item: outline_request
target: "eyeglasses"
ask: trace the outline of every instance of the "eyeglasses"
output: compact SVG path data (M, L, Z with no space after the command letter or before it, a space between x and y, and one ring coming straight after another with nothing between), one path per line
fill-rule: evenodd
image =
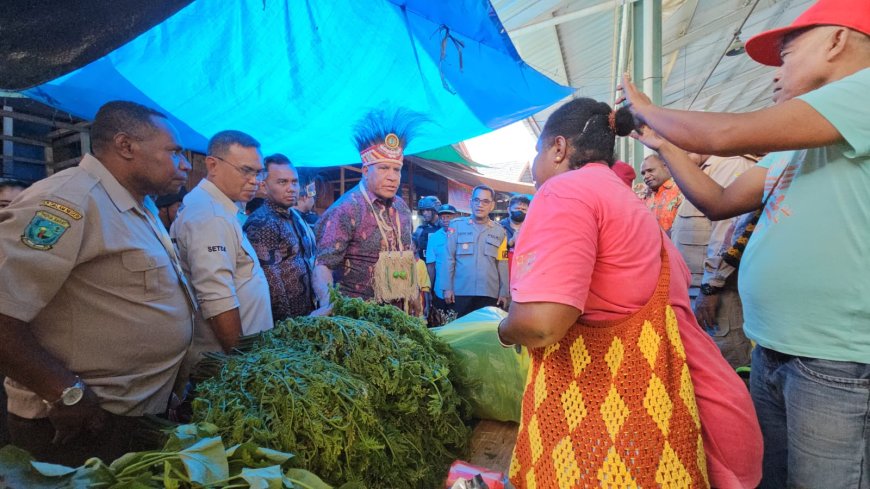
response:
M487 199L473 198L471 201L472 204L477 205L481 204L485 205L489 205L493 203L493 200Z
M247 166L242 166L240 167L235 164L220 157L215 155L209 155L229 165L239 172L243 176L248 179L255 178L258 182L262 182L266 178L267 174L267 169L254 169Z

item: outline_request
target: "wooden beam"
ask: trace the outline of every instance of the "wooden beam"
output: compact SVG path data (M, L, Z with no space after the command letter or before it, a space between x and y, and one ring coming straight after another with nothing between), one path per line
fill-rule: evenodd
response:
M19 120L37 123L54 127L70 130L81 130L75 124L57 121L45 117L28 114L20 112L15 112L8 108L5 107L0 113L3 117L8 117Z
M345 191L346 191L345 184L345 167L343 166L341 167L340 168L340 195L344 195Z
M46 169L46 175L49 176L54 173L54 166L53 162L54 160L53 151L53 147L49 145L44 148L45 163Z
M7 142L17 143L43 147L50 146L49 142L28 138L4 135L0 136L0 140ZM4 143L4 155L6 154L5 147L6 146Z

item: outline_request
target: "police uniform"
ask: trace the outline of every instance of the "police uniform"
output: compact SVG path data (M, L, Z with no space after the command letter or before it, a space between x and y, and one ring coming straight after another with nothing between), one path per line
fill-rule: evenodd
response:
M182 267L192 283L201 310L197 317L191 363L195 362L201 352L223 350L206 320L227 311L239 308L243 335L248 335L273 328L273 324L268 283L255 251L244 234L237 218L239 210L235 203L231 200L210 181L203 179L184 199L184 205L172 227L170 232L179 249Z
M447 250L445 263L446 281L445 287L453 291L456 301L456 311L459 317L480 307L496 304L498 297L505 297L509 296L506 234L502 226L491 220L484 224L476 224L472 218L465 217L452 220L450 224L451 231L447 235Z
M111 413L128 417L165 412L180 363L191 341L193 305L168 235L158 219L155 203L148 196L141 205L94 156L86 155L79 165L38 182L21 194L15 204L0 211L0 313L26 323L39 344L86 383L99 399L101 407ZM23 386L7 378L9 414L28 420L47 417L47 409L41 398Z

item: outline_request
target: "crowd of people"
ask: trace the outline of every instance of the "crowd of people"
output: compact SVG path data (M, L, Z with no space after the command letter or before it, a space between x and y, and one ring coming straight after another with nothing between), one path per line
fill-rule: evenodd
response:
M588 487L615 481L645 487L870 488L870 306L867 289L870 212L863 196L870 181L870 133L866 105L856 104L870 84L870 9L857 9L847 0L819 0L790 26L758 35L746 44L747 53L761 63L777 66L773 107L743 114L698 113L657 107L625 77L621 109L583 97L564 104L549 117L540 135L532 171L538 189L533 199L518 194L509 200L506 219L493 221L497 192L484 184L471 190L467 217L432 195L416 203L422 224L413 230L411 208L399 195L404 149L426 118L408 111L367 113L354 128L363 179L319 216L313 210L316 193L283 153L263 157L256 138L235 130L220 131L208 141L204 180L185 191L190 166L175 128L165 114L132 102L112 101L99 108L91 129L92 148L79 165L32 184L0 180L0 374L5 375L8 438L44 461L76 466L94 455L107 460L146 446L135 435L140 417L170 413L189 394L188 374L205 351L232 352L241 337L270 329L287 317L331 314L330 290L398 307L436 326L489 305L509 310L496 333L503 346L525 345L532 358L510 478L516 487ZM614 157L616 136L633 136L653 151L640 166L643 184L633 186L634 169ZM751 393L734 371L751 366Z

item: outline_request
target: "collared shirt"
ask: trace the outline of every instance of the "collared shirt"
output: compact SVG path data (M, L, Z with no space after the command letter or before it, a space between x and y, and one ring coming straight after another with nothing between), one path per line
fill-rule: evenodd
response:
M647 196L644 201L647 206L654 214L662 229L666 231L670 231L677 213L679 207L683 200L683 195L672 177L661 185L655 193Z
M457 296L472 296L505 297L509 296L506 235L502 226L490 219L484 224L476 224L472 218L465 217L452 220L449 227L454 231L447 235L446 265L444 269L446 274L446 286Z
M190 279L195 291L201 311L197 318L194 351L218 351L222 349L206 320L238 307L241 319L242 335L248 335L273 328L268 284L253 247L243 234L237 218L240 209L210 181L203 179L184 199L184 204L172 226L170 232L178 247L183 269Z
M279 320L289 317L304 316L314 311L314 296L312 280L313 259L315 250L313 233L295 210L280 207L267 199L264 204L250 215L243 228L259 259L260 264L264 271L269 285L273 318Z
M158 210L149 196L140 204L94 156L87 154L77 166L40 181L24 191L14 204L0 211L0 313L25 322L39 344L85 382L100 399L102 408L116 414L134 416L164 412L178 369L192 338L192 309L171 256L151 222ZM8 378L6 382L10 412L27 419L48 415L40 397Z
M695 297L702 282L717 287L723 287L727 278L736 270L721 259L720 252L730 227L738 217L712 222L686 198L678 209L671 231L671 239L683 257L692 274L690 295ZM702 171L725 188L740 175L755 164L754 160L741 156L727 157L710 156L700 167Z
M444 290L447 289L446 272L444 269L446 265L447 241L447 234L453 232L453 229L441 227L437 232L431 234L427 242L426 259L426 264L435 263L435 273L432 291L436 296L443 299Z
M515 234L519 231L519 228L515 229L512 225L512 221L510 217L507 217L500 220L499 223L505 230L507 239L509 243L513 239ZM507 248L513 249L515 245L515 242L514 245L511 245Z
M400 223L402 248L406 250L412 249L410 208L398 195L388 202L365 189L373 205L387 226L386 230L388 242L384 242L373 212L360 190L362 183L346 193L324 213L317 225L317 253L316 264L323 265L332 270L334 280L343 294L353 297L373 298L374 267L381 251L397 250L397 217Z

